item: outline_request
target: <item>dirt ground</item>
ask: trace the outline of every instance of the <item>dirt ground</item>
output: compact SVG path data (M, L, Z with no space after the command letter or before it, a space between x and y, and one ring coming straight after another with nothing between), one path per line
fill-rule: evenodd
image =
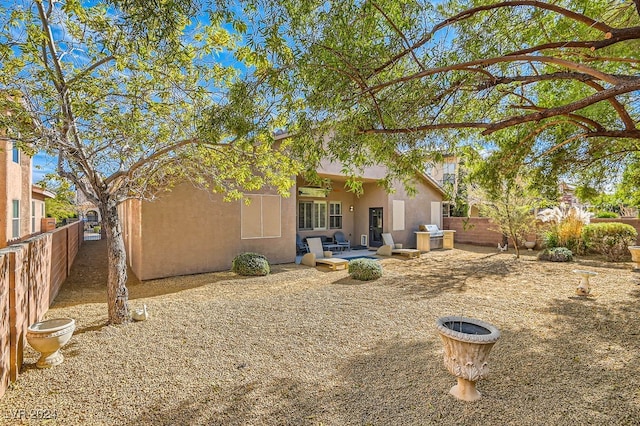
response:
M0 402L0 424L185 425L640 425L640 314L640 273L631 272L631 262L612 264L593 258L580 258L572 263L536 262L534 253L527 251L521 259L489 248L458 246L455 250L426 252L418 259L392 258L381 260L385 276L373 282L354 281L345 272L290 264L273 266L270 276L247 278L224 272L129 283L131 308L147 305L151 316L147 321L121 326L107 326L104 241L88 241L83 245L70 276L46 317L73 317L78 326L70 342L63 350L65 363L45 371L34 367L39 354L27 347L23 373ZM435 328L436 319L450 314L482 319L495 325L502 334L489 356L490 375L477 384L482 400L465 404L447 393L456 381L443 365L441 342ZM574 293L579 280L573 269L596 271L591 296L581 298Z

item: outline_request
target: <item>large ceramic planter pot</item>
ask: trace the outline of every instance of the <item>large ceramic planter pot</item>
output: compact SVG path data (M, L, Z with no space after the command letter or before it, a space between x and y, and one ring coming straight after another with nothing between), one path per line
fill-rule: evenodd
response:
M63 363L64 357L59 350L68 343L75 329L75 320L70 318L59 318L38 322L33 324L28 327L26 337L29 344L32 348L41 353L41 355L36 365L39 368L48 368Z
M457 384L451 388L450 393L457 398L466 401L474 401L480 399L481 395L476 388L476 382L486 376L488 372L487 359L493 346L500 336L498 329L489 323L476 319L454 316L449 316L437 319L437 328L444 345L444 363L449 372L457 378Z
M634 271L640 271L640 246L628 246L628 248L630 252L632 257L632 261L636 264L634 266Z
M524 245L527 249L527 250L532 251L536 244L536 241L526 241L525 240Z

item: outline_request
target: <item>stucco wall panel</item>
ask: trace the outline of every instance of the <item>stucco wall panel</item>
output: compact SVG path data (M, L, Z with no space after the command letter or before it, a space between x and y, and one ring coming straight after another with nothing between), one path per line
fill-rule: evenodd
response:
M369 239L369 208L375 208L379 207L383 208L383 233L385 228L391 225L389 212L390 206L388 195L384 190L375 183L365 183L363 186L363 193L358 198L354 208L355 218L355 232L358 244L360 243L360 235L366 235Z
M282 224L281 237L241 239L241 201L223 202L223 196L196 189L191 184L182 184L153 202L143 202L141 206L141 264L136 275L143 280L171 276L225 270L230 269L232 258L243 251L254 251L265 255L272 264L293 262L295 258L295 227L285 225L295 221L295 198L292 191L290 198L282 198L281 204Z
M390 200L400 200L405 200L404 210L405 214L405 229L401 231L393 231L391 225L391 221L385 225L385 232L391 232L396 243L401 243L408 247L416 248L416 236L415 232L419 230L419 224L431 224L431 201L442 201L442 195L424 181L420 180L415 182L417 193L414 197L409 196L402 185L396 184L397 189L395 193L389 195ZM393 210L389 208L389 215L393 215Z
M0 218L0 227L2 227L2 231L0 231L0 248L5 247L8 241L15 240L26 237L31 234L31 158L21 151L19 163L13 162L13 158L12 143L3 139L0 143L0 210L5 212ZM12 234L13 200L20 200L20 229L18 238L13 238Z

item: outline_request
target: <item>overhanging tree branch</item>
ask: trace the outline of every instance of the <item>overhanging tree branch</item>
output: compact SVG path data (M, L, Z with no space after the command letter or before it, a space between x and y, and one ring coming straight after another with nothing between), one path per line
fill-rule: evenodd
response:
M497 9L521 6L530 6L545 10L549 10L607 34L613 29L602 22L597 21L583 14L578 13L556 5L540 1L508 1L472 8L464 11L435 25L424 37L409 48L402 51L372 71L373 76L396 62L403 57L421 47L432 39L436 32L455 23L468 19L481 12Z
M539 121L543 119L560 115L566 115L566 114L614 97L618 95L640 90L640 77L635 82L623 82L611 88L603 90L580 100L569 104L558 107L545 109L545 110L531 114L513 117L490 125L482 134L487 135L512 126L528 122Z
M432 68L406 76L391 80L372 86L365 92L359 93L362 95L368 92L375 93L387 87L412 80L452 71L465 71L475 70L476 66L483 67L494 64L516 62L522 62L543 63L556 65L577 71L577 72L591 76L596 79L612 84L620 83L621 79L614 75L602 72L582 64L558 58L546 56L521 55L515 56L503 56L484 59L480 59L452 65Z

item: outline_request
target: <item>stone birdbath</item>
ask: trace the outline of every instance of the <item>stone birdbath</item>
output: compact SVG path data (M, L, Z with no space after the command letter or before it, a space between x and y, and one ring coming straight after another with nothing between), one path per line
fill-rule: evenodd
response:
M630 251L632 258L632 260L635 264L633 270L636 272L640 272L640 246L628 246L628 250Z
M444 345L444 363L449 372L457 378L457 384L451 388L449 393L462 401L474 401L481 398L481 394L476 388L476 382L486 376L488 372L487 359L492 347L500 337L500 333L496 327L486 322L476 319L457 316L448 316L437 319L437 329Z
M597 273L595 272L584 270L573 270L573 274L574 273L578 274L581 278L580 282L576 290L576 294L582 296L586 296L590 294L591 288L589 278L597 275Z

